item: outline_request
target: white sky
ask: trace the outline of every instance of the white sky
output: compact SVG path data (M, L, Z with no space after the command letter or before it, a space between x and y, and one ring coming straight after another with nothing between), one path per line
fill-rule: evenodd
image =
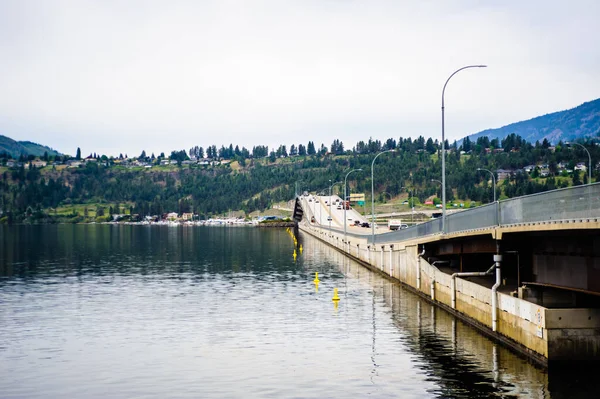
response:
M110 155L149 153L233 143L241 146L306 144L309 140L329 146L337 137L350 149L359 140L425 136L441 139L441 93L444 82L455 69L470 64L489 64L489 68L464 70L451 79L446 90L446 136L450 141L486 129L569 108L600 97L600 1L542 1L460 0L434 1L370 0L176 1L0 0L0 133L16 140L31 140L73 155L79 145L84 155L93 152Z

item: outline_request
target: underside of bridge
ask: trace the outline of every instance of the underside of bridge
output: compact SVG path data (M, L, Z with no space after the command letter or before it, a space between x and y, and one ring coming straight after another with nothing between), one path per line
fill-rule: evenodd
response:
M296 197L295 202L293 214L293 219L298 223L302 220L304 213L303 208L302 210L301 202L299 197Z
M502 272L503 291L550 308L571 308L575 307L600 308L600 237L596 230L562 230L558 231L548 231L505 233L500 240L495 240L490 234L451 239L426 244L426 253L431 262L437 261L436 266L449 273L479 271L486 271L493 263L493 256L497 250L503 255ZM494 282L494 275L474 278L480 283L491 287Z

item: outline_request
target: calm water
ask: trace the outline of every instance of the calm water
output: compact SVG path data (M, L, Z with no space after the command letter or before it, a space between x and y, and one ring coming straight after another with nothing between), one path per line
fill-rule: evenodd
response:
M298 237L305 250L293 261L293 239L285 230L248 228L75 225L0 227L0 398L345 398L519 397L546 398L594 397L598 391L594 381L578 375L549 374L492 342L454 318L394 284L370 272L307 235ZM342 298L337 309L331 299L335 286ZM318 291L312 281L317 271L321 280Z

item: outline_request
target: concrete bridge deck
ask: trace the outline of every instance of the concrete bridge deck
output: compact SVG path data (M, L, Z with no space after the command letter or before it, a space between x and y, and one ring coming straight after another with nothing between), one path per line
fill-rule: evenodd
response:
M332 214L331 227L310 219L326 208L311 207L307 198L297 198L298 207L307 210L299 225L300 229L328 243L364 264L400 281L458 316L466 319L491 335L541 361L573 359L587 360L600 358L600 183L547 192L504 201L450 215L446 219L446 231L442 233L442 221L437 219L403 230L391 232L379 227L373 237L371 229L346 226L346 234L338 215ZM502 255L501 276L451 277L454 273L482 272L494 265L494 255ZM496 328L492 328L493 307L500 312ZM498 291L490 290L499 277Z

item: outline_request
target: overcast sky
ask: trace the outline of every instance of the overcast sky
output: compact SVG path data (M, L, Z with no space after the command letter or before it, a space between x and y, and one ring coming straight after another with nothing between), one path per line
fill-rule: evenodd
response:
M0 133L16 140L31 140L73 155L79 146L83 153L139 155L142 151L159 153L196 146L240 144L250 149L255 145L306 144L309 140L329 146L337 137L350 149L359 140L425 136L441 139L441 95L443 84L453 71L467 64L487 64L489 68L464 70L451 79L446 90L446 136L450 141L486 129L569 108L600 97L600 1L579 1L484 1L272 0L108 1L0 0Z

